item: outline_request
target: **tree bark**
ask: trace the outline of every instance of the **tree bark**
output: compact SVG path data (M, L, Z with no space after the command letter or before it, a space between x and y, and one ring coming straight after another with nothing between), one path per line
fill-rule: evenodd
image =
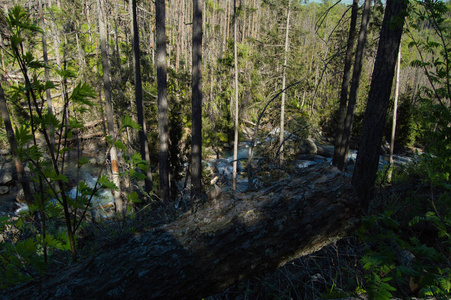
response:
M40 17L41 26L42 32L42 40L43 58L45 67L44 72L44 78L47 83L50 80L48 58L47 47L46 34L44 17L43 12L43 5L40 0L38 2L38 9ZM50 89L46 89L46 99L48 114L50 115L54 115L52 100ZM55 130L53 125L49 123L49 135L51 147L55 147L55 138L54 136Z
M283 143L285 138L284 134L285 112L285 98L286 92L284 91L286 86L286 77L287 59L289 47L289 39L290 17L290 5L291 1L289 0L288 2L286 30L285 40L284 61L283 67L282 86L281 106L280 119L280 127L279 140L280 148L279 152L280 162L283 163L284 157L283 151L284 149Z
M196 201L200 198L201 190L201 178L202 168L201 164L202 156L202 33L202 0L194 0L193 3L192 48L192 132L191 155L191 195L193 200Z
M407 6L409 2L408 0L388 0L386 6L375 63L369 95L363 127L363 130L352 180L354 189L361 202L362 209L367 210L373 195L379 160L379 154L385 123L386 114L388 108L397 56L400 44Z
M294 177L273 183L270 187L251 193L214 201L208 206L194 213L190 212L173 222L150 231L120 239L102 248L92 257L68 267L60 272L26 284L0 294L1 299L29 298L42 299L94 299L98 298L119 299L199 299L219 292L245 279L273 270L298 257L317 251L323 247L340 239L356 226L360 210L348 178L335 168L325 163L310 168L306 168Z
M33 205L33 198L30 185L28 180L22 163L17 152L18 148L11 122L6 100L1 84L0 85L0 108L1 114L5 127L7 138L10 145L11 151L17 172L18 180L20 183L24 192L25 200L28 205Z
M344 148L342 144L345 116L346 118L346 111L348 100L349 87L351 79L351 74L352 58L353 50L355 42L358 7L358 0L353 0L352 8L351 13L351 19L345 59L343 78L342 82L339 106L338 115L338 123L336 135L335 140L335 144L333 160L333 165L338 167L339 169L343 170L344 166L338 166L339 162L344 160L340 158L346 155L344 152Z
M347 154L349 149L349 145L351 137L352 125L354 118L355 109L360 81L360 77L362 69L364 51L366 43L368 27L370 16L371 6L372 0L365 0L362 15L361 26L356 50L354 67L352 76L351 89L349 94L349 98L345 120L343 126L343 133L341 143L341 149L339 157L337 160L337 167L344 172L345 166L346 168Z
M145 121L145 116L143 102L143 94L140 61L139 31L137 19L136 0L132 0L131 5L132 22L133 54L134 77L135 81L135 101L137 109L137 115L138 123L141 127L139 134L140 153L142 159L150 163L150 156L148 147L147 142L147 133ZM147 173L147 178L144 179L145 185L145 192L150 193L152 189L152 181L150 166Z
M397 61L396 74L395 90L394 101L393 113L392 124L391 139L390 144L389 163L389 167L387 176L387 180L390 182L392 178L393 164L394 163L393 159L394 147L396 130L397 116L398 101L399 95L399 80L400 74L401 52L401 45L399 48Z
M165 5L165 0L156 0L156 46L157 50L156 57L157 77L158 87L158 119L159 141L159 166L160 188L160 193L161 199L165 202L169 200L169 167L168 156L169 144L168 121L168 107L167 94L166 51Z
M237 175L237 160L239 136L239 93L238 86L239 88L238 81L238 66L237 43L237 9L236 0L234 0L234 63L235 67L234 69L235 75L234 73L235 89L235 121L234 140L233 159L232 182L232 188L235 192L236 189Z
M111 80L110 76L111 74L107 44L107 32L106 25L104 21L105 11L103 0L97 0L98 12L99 29L101 53L101 57L103 73L103 77L107 123L108 127L108 135L115 137L114 118L111 89ZM112 176L113 182L118 188L114 191L114 195L116 206L116 210L119 212L123 212L123 202L121 198L119 189L120 189L119 170L117 156L117 150L114 144L111 148L110 153L112 169Z

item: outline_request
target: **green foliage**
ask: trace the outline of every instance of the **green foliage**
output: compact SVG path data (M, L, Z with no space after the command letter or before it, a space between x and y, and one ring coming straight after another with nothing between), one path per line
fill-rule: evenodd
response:
M401 224L393 218L393 211L386 211L382 214L364 217L359 233L360 239L367 245L366 253L361 259L362 266L367 271L366 280L366 289L371 299L391 299L396 291L403 293L402 289L406 289L409 277L419 285L419 291L423 296L432 291L435 296L450 296L449 286L451 285L450 268L443 264L446 254L438 252L435 248L427 245L414 236L406 236L402 228L411 227L425 220L441 227L436 238L445 242L444 246L449 248L449 220L444 221L431 212L426 213L425 217L415 217L407 224Z
M394 152L398 153L402 151L413 146L415 141L416 141L417 131L415 116L418 112L416 107L412 104L412 91L408 89L408 92L404 94L400 95L397 113L397 117L395 137L395 143ZM391 140L391 133L393 121L393 115L392 111L387 119L385 133L384 133L386 142Z
M0 288L5 288L11 285L29 280L45 271L50 258L58 252L72 251L72 259L76 260L76 235L94 195L98 195L99 189L114 189L118 188L104 175L100 176L94 188L78 178L81 168L89 162L87 158L79 158L75 168L77 193L71 198L68 192L74 185L64 166L66 152L71 148L56 146L50 142L50 136L58 132L61 138L70 139L84 129L85 114L93 107L96 94L94 90L89 84L78 82L68 97L62 97L62 119L48 112L44 112L43 107L38 101L44 102L44 93L48 90L53 90L57 87L51 82L41 82L38 75L44 72L44 64L36 59L34 53L23 49L32 49L36 39L41 31L33 21L31 15L23 7L15 6L6 19L11 36L10 41L11 54L20 67L25 83L12 86L7 91L10 100L18 109L21 114L19 123L14 132L18 147L17 151L21 160L28 163L33 191L33 203L28 203L29 211L22 214L16 222L2 220L1 228L17 228L21 236L0 244L0 268L6 274L0 278ZM66 86L66 79L72 79L76 77L75 69L67 69L66 65L60 70L50 70L61 76ZM125 116L121 132L127 128L140 128ZM110 137L110 142L120 149L127 148L120 140ZM58 223L65 219L66 229L61 229ZM21 103L25 103L29 106L24 110ZM39 139L45 142L44 146L38 143ZM70 118L66 117L70 108ZM130 198L136 203L136 197Z
M43 235L39 233L32 237L16 241L7 241L0 243L0 272L3 276L0 276L0 290L31 280L47 271L47 265L44 259L43 247L46 247L47 253L51 255L59 251L66 251L70 250L68 235L63 231L59 231L58 233ZM12 228L16 228L20 231L28 231L29 223L23 219L32 217L34 213L26 213L21 215L18 221L13 222L7 217L0 218L0 229L7 231Z

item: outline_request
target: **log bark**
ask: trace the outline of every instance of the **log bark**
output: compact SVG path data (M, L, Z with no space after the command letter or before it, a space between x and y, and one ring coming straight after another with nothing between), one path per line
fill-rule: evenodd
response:
M196 299L217 293L242 280L273 270L298 257L314 252L339 239L355 227L360 213L359 205L351 187L350 180L334 167L324 164L305 169L294 176L274 183L269 187L259 191L230 197L223 195L223 199L214 201L207 206L194 212L189 212L173 222L150 231L123 238L101 249L92 257L68 267L56 274L50 275L0 294L1 299L31 298L40 299L95 299L99 298L118 299Z

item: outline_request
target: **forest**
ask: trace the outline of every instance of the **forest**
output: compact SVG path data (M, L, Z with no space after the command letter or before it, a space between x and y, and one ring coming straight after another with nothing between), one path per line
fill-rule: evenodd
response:
M352 299L451 299L451 56L451 2L439 0L180 0L30 0L0 0L0 299Z

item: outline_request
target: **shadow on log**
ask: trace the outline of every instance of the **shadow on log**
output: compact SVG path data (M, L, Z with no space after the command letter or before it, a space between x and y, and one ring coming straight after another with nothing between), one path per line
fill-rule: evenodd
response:
M96 299L100 298L117 299L196 299L217 293L240 281L275 269L296 258L316 251L330 243L335 242L355 228L360 214L360 209L349 179L336 169L325 163L301 171L291 178L275 182L270 187L254 192L217 200L194 213L187 213L177 220L151 231L123 238L100 250L92 257L63 269L59 273L50 275L7 291L0 295L2 299L30 298L37 299Z

